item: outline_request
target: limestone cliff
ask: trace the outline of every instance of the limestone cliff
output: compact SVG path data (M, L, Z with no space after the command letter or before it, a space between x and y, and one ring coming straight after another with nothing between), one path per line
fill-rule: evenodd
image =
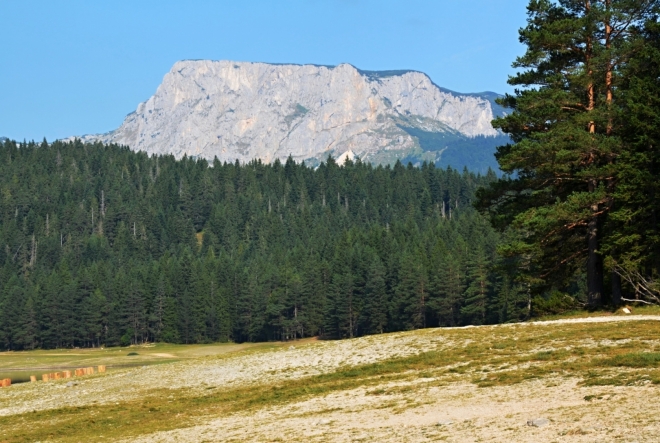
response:
M364 161L391 163L398 159L418 158L438 162L450 145L478 138L497 139L498 133L490 124L494 116L493 105L487 96L457 94L437 87L425 73L410 71L361 71L346 63L338 66L292 65L201 60L177 62L165 76L155 94L128 116L119 128L106 134L84 136L82 140L112 142L150 153L194 156L232 162L237 159L243 162L258 158L267 162L292 156L297 160L317 161L331 155L337 157L350 150Z

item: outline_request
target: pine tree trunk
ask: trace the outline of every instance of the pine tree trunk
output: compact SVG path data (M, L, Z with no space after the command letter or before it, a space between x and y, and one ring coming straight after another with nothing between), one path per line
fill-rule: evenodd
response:
M589 219L587 236L588 248L587 271L587 286L588 298L587 302L589 307L593 308L601 305L602 301L603 274L602 271L602 260L598 253L599 240L598 235L598 216L594 215ZM587 110L590 114L595 108L595 88L592 79L593 72L591 64L593 46L591 38L587 38L585 54L585 62L589 83L587 86L587 95L588 101ZM595 120L588 123L588 130L591 135L596 133ZM592 179L588 183L589 192L595 192L597 185L596 181ZM588 14L591 9L591 2L588 0L585 3L585 10ZM592 205L591 210L595 215L598 211L598 205ZM588 164L593 161L593 153L591 153L588 160Z

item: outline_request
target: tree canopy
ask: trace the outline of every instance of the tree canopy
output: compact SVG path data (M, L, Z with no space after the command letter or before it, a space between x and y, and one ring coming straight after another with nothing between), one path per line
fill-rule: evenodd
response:
M522 273L517 278L535 291L567 288L575 284L577 275L586 273L588 306L599 307L608 295L617 304L621 299L621 276L627 272L653 277L659 268L651 270L640 252L654 249L652 237L643 239L640 231L658 232L653 210L654 188L655 129L650 118L657 118L657 17L659 2L655 0L533 0L529 2L527 26L520 30L520 40L528 49L512 65L519 70L508 82L519 89L499 101L514 112L493 122L495 126L511 136L513 143L498 148L496 158L508 176L479 193L479 207L490 212L493 223L503 231L509 231L500 252L517 262L516 268ZM612 290L605 292L604 281L610 281ZM643 209L633 202L644 199ZM650 200L636 193L650 193ZM612 271L607 277L605 267Z
M266 164L256 161L242 165L168 156L151 156L119 146L76 142L32 143L3 142L0 151L0 348L15 349L113 345L160 341L194 343L231 340L236 341L286 340L317 335L339 338L433 326L490 323L526 317L525 309L501 309L494 289L502 284L490 266L495 260L498 235L472 206L476 189L496 180L494 172L483 175L425 164L418 168L398 163L392 167L373 166L359 161L339 165L331 158L315 169L291 161Z

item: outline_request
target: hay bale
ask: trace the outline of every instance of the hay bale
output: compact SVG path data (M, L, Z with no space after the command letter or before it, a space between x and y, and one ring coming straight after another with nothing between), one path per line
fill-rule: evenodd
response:
M75 376L81 376L85 375L85 369L83 368L79 368L75 370Z
M106 366L104 365L99 365L98 368L98 373L105 373L106 371Z
M71 371L69 370L65 370L67 371L63 371L63 378L71 378L72 376Z
M31 375L30 378L30 382L35 382L37 381L37 377L33 375Z
M9 387L11 384L11 379L7 379L2 379L0 383L1 387Z
M49 374L42 374L42 381L46 382L49 381Z

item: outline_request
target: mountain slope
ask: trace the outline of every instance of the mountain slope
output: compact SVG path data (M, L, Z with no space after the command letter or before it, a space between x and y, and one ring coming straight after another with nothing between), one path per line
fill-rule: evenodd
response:
M292 156L295 160L315 163L331 155L336 157L350 150L363 160L375 163L394 163L397 159L426 160L445 165L448 154L455 167L467 166L482 169L496 165L492 156L494 146L502 142L502 136L489 124L494 117L493 93L461 95L439 87L425 74L414 71L361 71L346 63L335 67L309 65L285 65L204 60L176 62L154 95L127 116L120 128L105 134L82 137L86 141L114 142L154 154L170 153L178 157L185 155L212 159L216 156L222 161L248 161L257 158L267 162ZM477 137L482 142L476 150L474 141ZM467 155L455 155L464 150L472 151Z

